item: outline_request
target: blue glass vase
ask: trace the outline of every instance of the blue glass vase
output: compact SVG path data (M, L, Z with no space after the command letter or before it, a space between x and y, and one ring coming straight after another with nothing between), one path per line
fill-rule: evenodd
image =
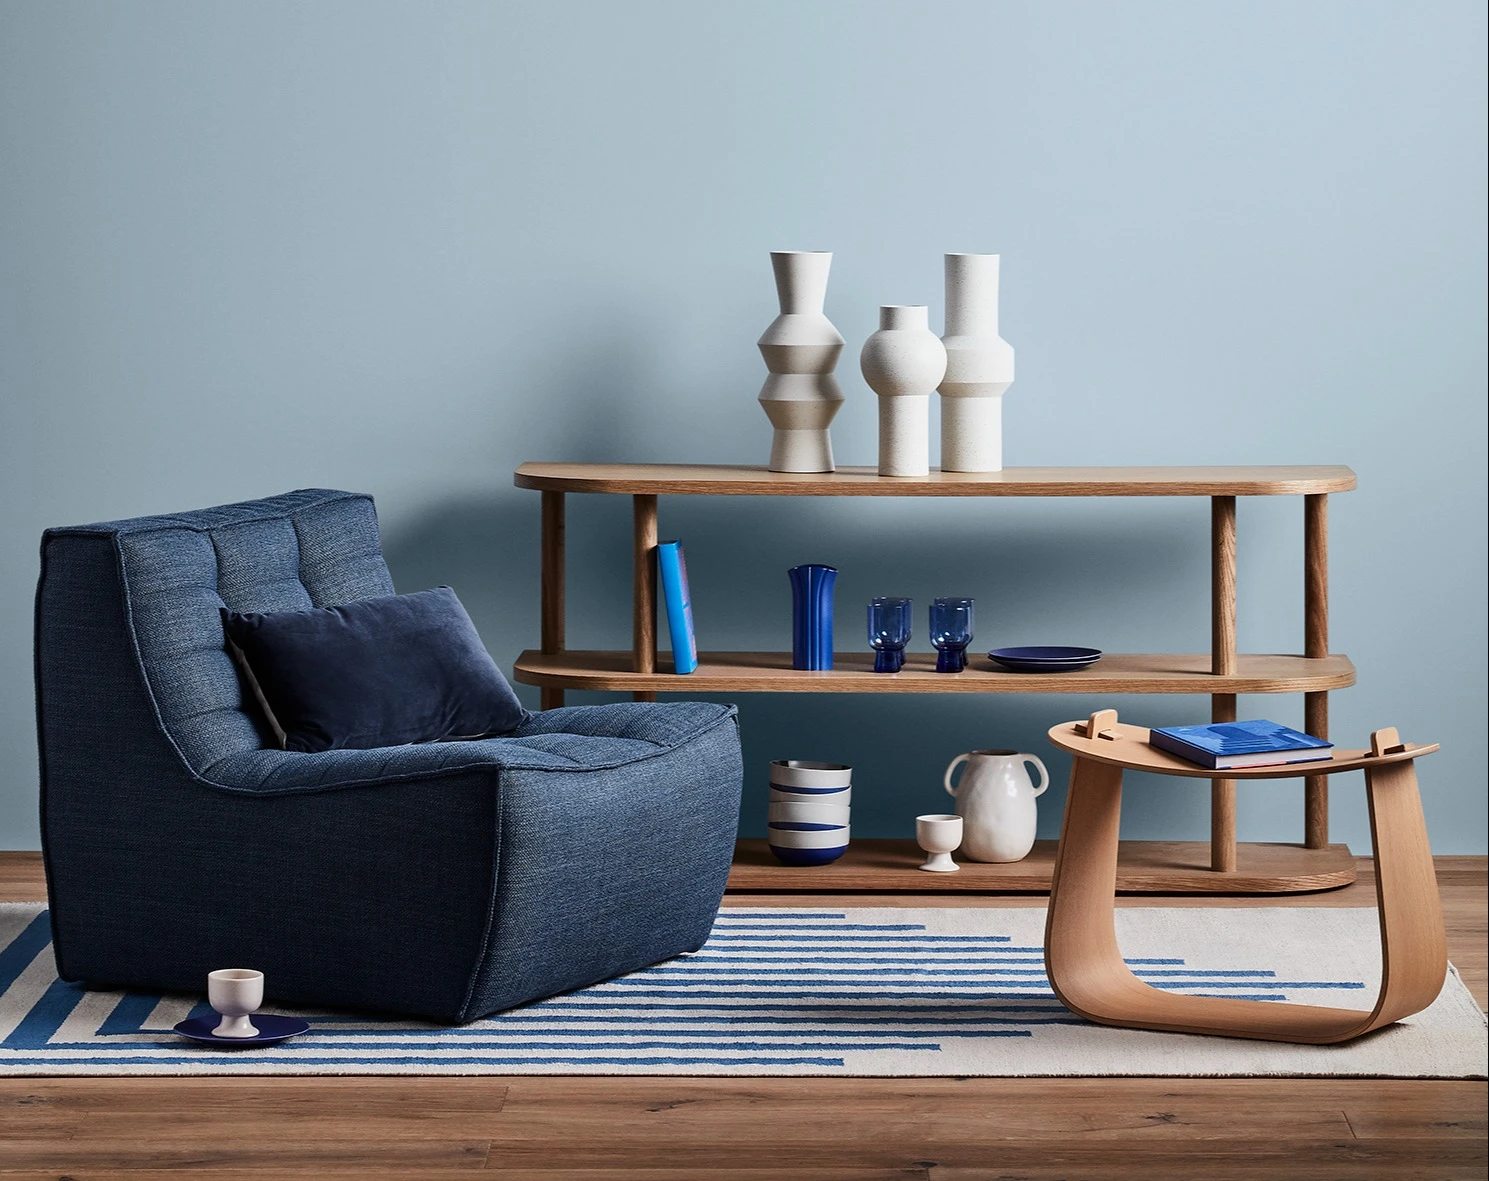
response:
M789 569L793 600L793 668L800 670L829 670L833 668L833 592L837 571L834 567L817 564L806 564Z
M905 647L912 635L912 599L900 597L876 597L870 601L868 612L868 634L870 646L875 650L874 672L879 673L896 673L903 667Z
M966 649L973 637L973 598L935 598L930 609L930 638L938 653L936 671L942 673L959 673L966 668Z

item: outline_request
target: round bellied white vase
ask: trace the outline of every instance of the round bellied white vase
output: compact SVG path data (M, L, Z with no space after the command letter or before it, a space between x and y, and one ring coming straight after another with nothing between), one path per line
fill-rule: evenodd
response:
M947 766L943 781L946 792L956 799L956 814L963 818L962 851L971 860L995 863L1019 862L1031 851L1037 831L1037 799L1049 786L1049 775L1041 760L1034 755L1010 750L978 750L959 755ZM962 762L968 763L959 783L953 786L952 776ZM1041 779L1037 789L1025 765L1036 767Z
M945 375L946 353L941 341L930 331L926 306L885 306L880 308L880 328L865 341L860 358L861 370L868 385L879 397L879 476L926 476L929 470L929 396Z
M945 259L946 320L944 342L948 364L939 388L941 400L941 470L959 472L996 472L1002 470L1002 395L1014 380L1014 349L998 334L999 254L946 254Z
M771 252L780 312L757 342L769 373L758 398L774 429L769 471L810 473L836 470L828 427L845 398L833 374L845 340L824 313L825 296L832 257L830 252Z

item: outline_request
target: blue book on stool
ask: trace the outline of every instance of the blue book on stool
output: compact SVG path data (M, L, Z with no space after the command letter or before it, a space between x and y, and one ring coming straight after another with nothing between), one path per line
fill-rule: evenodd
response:
M658 567L668 621L675 673L690 674L698 665L696 644L686 566L681 543L677 541L668 541L658 544Z
M1188 760L1213 769L1253 767L1325 760L1330 758L1331 743L1267 720L1257 720L1193 726L1155 728L1150 731L1150 744Z

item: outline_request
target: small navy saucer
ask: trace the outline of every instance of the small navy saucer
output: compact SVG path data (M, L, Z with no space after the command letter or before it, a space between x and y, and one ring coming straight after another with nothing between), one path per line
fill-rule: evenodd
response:
M310 1029L308 1022L300 1018L269 1014L252 1014L251 1021L260 1031L257 1036L245 1038L220 1037L212 1032L222 1019L217 1013L206 1016L187 1019L173 1027L176 1032L195 1041L209 1043L225 1047L244 1047L274 1044L306 1032Z
M989 652L989 658L995 663L1010 671L1035 673L1071 671L1097 663L1103 654L1100 650L1088 648L1052 646L1028 646L997 649Z

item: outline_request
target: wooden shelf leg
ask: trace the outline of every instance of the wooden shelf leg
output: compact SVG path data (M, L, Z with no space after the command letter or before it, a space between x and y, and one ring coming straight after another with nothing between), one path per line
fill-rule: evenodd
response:
M558 654L565 648L565 493L544 490L541 494L541 541L540 582L541 649L544 654ZM544 686L540 690L540 704L543 711L564 705L564 692L562 688Z
M1327 656L1329 651L1328 594L1327 494L1305 495L1305 577L1304 596L1305 618L1305 656L1315 659ZM1311 849L1323 849L1329 845L1329 776L1318 775L1305 778L1305 846ZM1327 692L1305 694L1305 731L1318 737L1327 739L1329 727L1329 698Z
M1236 671L1236 499L1233 495L1212 497L1212 588L1212 673L1216 675L1234 675ZM1217 872L1234 872L1236 865L1236 796L1234 780L1220 778L1211 780L1211 869ZM1236 717L1236 694L1212 694L1212 722L1234 721Z
M656 549L658 542L658 499L656 495L634 495L633 501L633 672L653 674L656 667L657 616L656 603ZM632 694L635 701L656 701L656 692L641 691Z

